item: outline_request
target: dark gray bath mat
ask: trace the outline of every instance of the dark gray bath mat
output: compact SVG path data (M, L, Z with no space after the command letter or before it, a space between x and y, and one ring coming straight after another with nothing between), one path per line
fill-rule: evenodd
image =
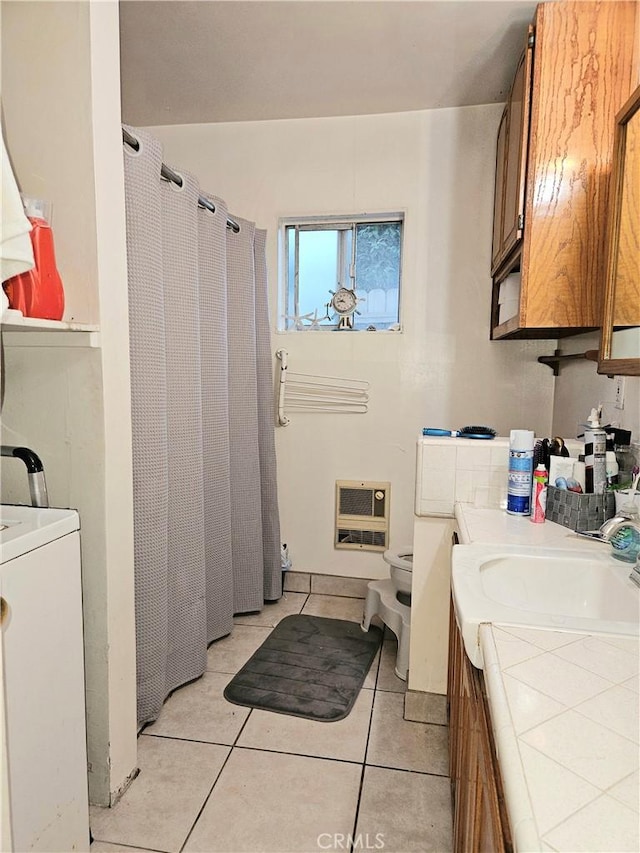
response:
M285 617L226 687L224 693L225 698L232 703L320 721L337 721L348 715L358 695L370 666L382 641L382 631L374 626L365 634L357 623L341 620L299 614Z

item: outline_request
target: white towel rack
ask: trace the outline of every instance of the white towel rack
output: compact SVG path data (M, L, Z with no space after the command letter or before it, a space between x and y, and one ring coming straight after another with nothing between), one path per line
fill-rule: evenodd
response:
M278 424L283 427L289 424L290 420L285 413L285 408L289 411L327 413L366 413L368 409L368 393L369 385L367 381L348 378L295 373L288 370L288 354L286 350L280 349L275 353L280 362L280 373L278 387Z

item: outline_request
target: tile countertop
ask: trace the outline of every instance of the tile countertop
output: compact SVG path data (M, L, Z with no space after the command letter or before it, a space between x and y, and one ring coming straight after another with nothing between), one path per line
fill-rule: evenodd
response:
M639 763L640 747L640 649L637 638L554 631L542 628L484 624L480 629L485 681L509 816L516 851L640 851ZM458 504L455 509L461 542L510 543L544 546L602 548L553 523L534 525L525 519L509 517L503 510L480 509Z
M502 544L529 545L533 547L547 547L572 548L601 554L604 549L610 547L602 543L579 536L572 530L550 521L539 524L532 523L528 517L512 516L502 509L488 508L477 508L469 504L455 503L455 515L461 544Z

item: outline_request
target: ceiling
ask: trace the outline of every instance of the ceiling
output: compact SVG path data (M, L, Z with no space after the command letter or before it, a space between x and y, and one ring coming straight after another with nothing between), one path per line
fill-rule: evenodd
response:
M536 4L522 0L307 0L120 0L123 120L137 126L372 114L497 102L504 101Z

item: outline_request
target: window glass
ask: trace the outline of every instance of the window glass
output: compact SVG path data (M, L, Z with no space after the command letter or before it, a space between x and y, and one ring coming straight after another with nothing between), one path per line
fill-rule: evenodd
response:
M345 217L326 218L318 221L283 222L285 244L284 297L280 328L300 331L325 329L382 330L399 327L402 227L402 215L387 218L375 217L349 220Z
M299 314L313 313L317 308L319 316L324 313L322 309L331 297L331 291L338 290L338 230L321 230L317 231L299 231L299 274L298 283L299 293L298 302Z
M365 224L356 226L356 293L365 301L358 307L362 314L354 316L356 328L366 328L370 325L374 325L378 328L387 328L398 321L399 315L400 263L401 247L401 231L400 222L386 222Z

